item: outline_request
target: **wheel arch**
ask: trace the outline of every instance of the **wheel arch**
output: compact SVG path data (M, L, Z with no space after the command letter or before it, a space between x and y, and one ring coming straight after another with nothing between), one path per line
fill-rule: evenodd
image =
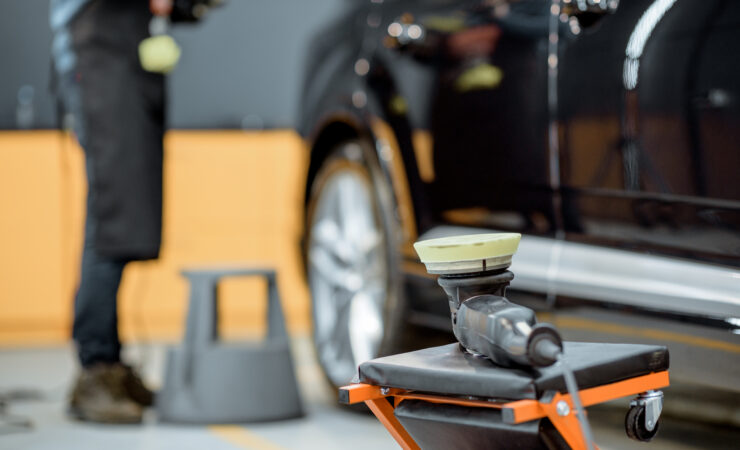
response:
M367 122L351 114L341 113L326 117L316 129L315 136L309 143L310 155L305 187L304 208L308 205L315 178L322 164L336 146L345 141L355 139L364 140L373 148L383 176L391 187L396 206L396 214L404 234L399 251L404 255L415 257L412 245L419 233L415 211L413 192L409 185L409 168L404 165L403 149L399 144L397 132L390 124L378 116L371 115Z
M311 193L311 188L318 172L322 164L336 146L345 141L355 139L360 139L364 136L367 137L367 133L364 133L356 120L347 115L342 114L333 116L325 119L314 134L315 137L309 142L309 165L305 184L304 207L308 205Z

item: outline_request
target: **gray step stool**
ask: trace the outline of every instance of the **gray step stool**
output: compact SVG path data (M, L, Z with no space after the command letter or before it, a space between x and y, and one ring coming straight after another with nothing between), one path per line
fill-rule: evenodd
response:
M157 396L157 411L161 421L187 423L233 423L278 420L299 417L303 412L298 389L274 270L261 268L229 268L186 269L183 274L190 282L191 289L184 341L181 346L169 349L166 361L164 384ZM222 277L259 276L268 280L267 336L260 342L223 343L219 341L217 289Z

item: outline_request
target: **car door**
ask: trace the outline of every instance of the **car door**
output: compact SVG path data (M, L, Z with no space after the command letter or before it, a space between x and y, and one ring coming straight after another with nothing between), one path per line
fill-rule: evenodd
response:
M521 292L535 293L534 302L539 305L547 288L546 275L558 222L558 210L552 183L553 161L549 146L551 117L548 107L548 57L551 50L548 37L552 25L549 0L490 1L419 0L415 1L386 1L382 5L381 43L376 60L394 85L375 90L388 92L383 98L389 120L397 130L409 129L419 176L408 174L412 192L416 189L423 191L423 196L415 195L418 229L422 238L479 231L506 230L542 236L524 239L516 263L517 278L513 287ZM408 290L412 322L448 328L450 321L433 319L447 315L446 303L435 301L438 296L428 292L423 282ZM405 272L424 275L425 271L412 251L405 255ZM403 132L398 141L403 146Z
M620 2L614 14L608 14L565 36L560 67L559 103L562 126L561 167L567 236L570 240L659 253L732 265L740 265L740 243L738 207L740 184L734 177L740 164L738 155L737 110L739 59L731 49L739 37L737 3L718 0L699 2L637 0Z
M568 25L561 34L558 70L558 146L565 236L553 276L561 327L569 338L654 341L670 345L675 372L679 378L728 387L727 376L738 371L738 361L727 356L740 348L737 323L740 316L740 192L738 149L738 80L740 65L735 49L740 37L739 2L719 0L697 2L677 0L627 0L610 4L617 9L581 16L577 10L562 18ZM712 366L711 380L698 368Z
M383 8L385 29L391 34L418 27L421 38L407 40L381 52L401 97L407 102L409 122L413 130L416 157L435 223L476 226L552 235L556 227L556 212L553 206L548 164L547 43L550 1L544 0L496 1L426 0L422 1L388 2Z

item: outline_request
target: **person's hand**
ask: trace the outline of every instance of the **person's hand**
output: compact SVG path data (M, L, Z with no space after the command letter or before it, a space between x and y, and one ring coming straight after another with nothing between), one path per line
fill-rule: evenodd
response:
M159 16L167 16L171 13L173 6L173 0L150 0L150 9L153 14Z

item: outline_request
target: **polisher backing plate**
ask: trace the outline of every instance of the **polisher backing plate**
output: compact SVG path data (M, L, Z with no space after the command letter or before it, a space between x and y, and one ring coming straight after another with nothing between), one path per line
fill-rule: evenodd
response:
M517 233L492 233L444 237L416 242L414 248L429 272L439 274L459 274L501 269L510 266L512 256L517 250L521 235Z

